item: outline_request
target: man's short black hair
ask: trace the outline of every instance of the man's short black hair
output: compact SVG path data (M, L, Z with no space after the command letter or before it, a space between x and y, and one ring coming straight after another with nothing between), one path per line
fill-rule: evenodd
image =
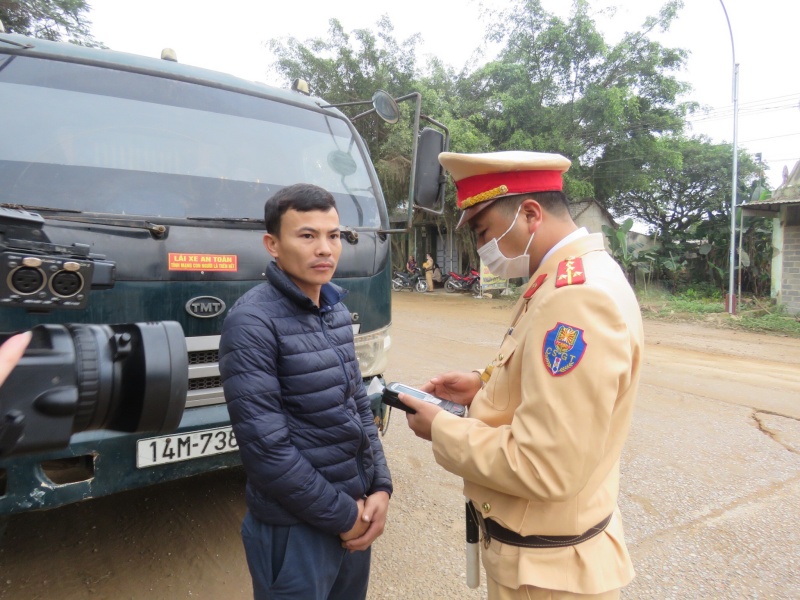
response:
M291 209L301 212L319 211L326 212L332 208L337 211L335 200L328 191L316 185L302 183L284 187L266 201L264 211L266 232L280 238L280 227L282 216Z
M541 205L544 210L557 217L565 217L569 215L568 201L565 195L560 191L549 191L515 195L496 200L493 204L497 205L497 209L513 216L523 201L529 198L536 200Z

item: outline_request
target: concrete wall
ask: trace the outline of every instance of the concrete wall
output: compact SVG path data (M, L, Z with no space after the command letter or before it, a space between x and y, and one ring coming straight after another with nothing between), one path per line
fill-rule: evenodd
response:
M775 218L771 220L773 225L772 234L772 249L771 272L771 298L779 302L781 297L781 289L783 273L783 243L784 231L781 218Z
M791 314L800 314L800 225L786 225L783 232L782 271L780 301Z

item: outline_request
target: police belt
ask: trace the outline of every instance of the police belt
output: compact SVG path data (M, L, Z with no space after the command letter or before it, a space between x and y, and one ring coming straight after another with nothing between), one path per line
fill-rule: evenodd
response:
M611 520L612 514L580 535L572 536L549 536L535 535L523 536L502 526L492 519L486 519L476 511L482 526L484 537L484 544L487 548L490 541L494 539L502 543L514 546L530 548L549 548L574 546L594 537L603 531Z

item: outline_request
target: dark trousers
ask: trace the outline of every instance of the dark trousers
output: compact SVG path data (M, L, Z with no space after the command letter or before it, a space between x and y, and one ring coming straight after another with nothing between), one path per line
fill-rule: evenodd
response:
M364 552L350 552L341 547L341 542L338 536L327 534L307 525L277 526L264 523L254 518L248 512L243 521L241 531L248 564L252 579L255 600L365 600L367 592L370 562L370 549Z

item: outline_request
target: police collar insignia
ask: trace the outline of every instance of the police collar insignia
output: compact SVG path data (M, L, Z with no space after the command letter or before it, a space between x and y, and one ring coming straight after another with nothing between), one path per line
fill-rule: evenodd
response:
M559 263L556 278L555 287L559 288L564 286L578 284L583 284L586 280L581 258L577 257L570 257Z
M587 343L584 338L584 330L562 323L557 323L555 327L546 333L543 348L543 356L544 364L552 376L561 376L567 374L577 366L586 351Z
M545 280L548 274L544 273L538 276L532 285L527 289L523 295L524 298L527 299L531 298L534 293L538 290L541 285Z

